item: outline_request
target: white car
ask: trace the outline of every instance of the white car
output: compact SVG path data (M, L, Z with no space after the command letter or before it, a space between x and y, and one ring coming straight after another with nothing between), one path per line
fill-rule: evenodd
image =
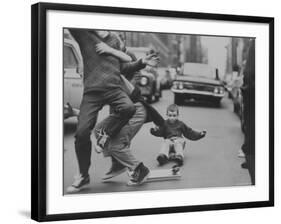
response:
M82 57L79 46L67 29L64 29L64 38L63 61L64 85L64 118L75 116L79 115L79 109L82 98L83 90L83 62Z
M181 105L186 99L200 100L209 102L213 102L216 106L220 106L221 99L224 97L225 93L224 85L223 84L219 77L218 69L212 67L207 64L197 63L184 63L183 67L182 72L177 75L175 80L173 81L173 85L171 89L175 96L174 100L175 104Z

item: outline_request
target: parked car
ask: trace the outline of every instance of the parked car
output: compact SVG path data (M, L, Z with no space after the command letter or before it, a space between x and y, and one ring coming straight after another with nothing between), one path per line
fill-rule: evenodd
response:
M243 112L243 100L242 89L241 89L243 85L244 70L245 64L244 62L239 72L234 72L232 76L232 78L229 82L227 86L227 89L229 93L229 98L232 99L233 103L233 111L239 116L241 123L241 128L243 132L245 128Z
M233 103L233 108L234 112L240 116L241 116L241 107L243 102L241 88L243 84L243 82L241 78L238 78L233 81L233 82L229 92L230 98L232 99Z
M240 90L240 96L241 94L240 98L239 111L236 113L238 114L240 119L240 123L241 129L244 134L245 130L245 124L244 113L243 109L244 111L243 97L241 89Z
M79 109L82 98L83 90L83 62L82 57L79 46L73 38L67 29L64 29L64 41L63 56L64 90L64 117L65 119L69 117L76 116L79 114Z
M161 91L161 87L160 82L158 78L159 75L156 68L150 66L146 66L146 68L141 70L139 73L138 78L136 82L136 84L140 89L142 96L144 96L147 100L150 103L154 101L158 101L162 94ZM138 58L144 57L146 54L148 52L152 49L144 47L128 47L127 50L131 52Z
M211 102L219 107L222 99L225 94L225 90L222 82L219 77L218 69L214 68L207 64L197 63L184 63L183 67L178 75L176 75L176 79L173 81L173 85L171 89L174 94L174 100L175 104L181 105L184 101L188 99L207 101Z
M170 72L169 68L165 67L158 67L157 69L159 76L158 78L160 83L161 89L170 89L172 85L173 80Z

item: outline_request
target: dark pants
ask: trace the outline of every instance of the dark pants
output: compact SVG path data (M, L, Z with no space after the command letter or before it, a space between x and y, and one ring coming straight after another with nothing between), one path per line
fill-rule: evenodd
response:
M92 130L96 124L98 112L102 109L103 106L108 104L113 108L116 115L108 126L111 129L105 130L108 135L112 137L118 133L121 129L129 120L134 114L136 110L134 104L130 99L127 94L120 89L116 89L106 92L92 92L84 93L80 109L78 120L78 124L76 133L75 138L75 149L79 167L80 172L83 176L88 175L88 170L90 166L91 162L91 150L92 148L90 136Z
M252 185L256 184L255 183L255 101L254 90L248 90L248 89L243 91L243 105L244 107L243 112L245 125L244 144L242 145L242 149L245 155L245 157L250 176Z

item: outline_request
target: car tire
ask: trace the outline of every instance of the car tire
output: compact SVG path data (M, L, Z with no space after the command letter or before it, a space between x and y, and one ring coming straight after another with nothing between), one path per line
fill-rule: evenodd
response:
M174 104L178 105L182 105L183 104L183 100L182 96L178 94L174 94Z

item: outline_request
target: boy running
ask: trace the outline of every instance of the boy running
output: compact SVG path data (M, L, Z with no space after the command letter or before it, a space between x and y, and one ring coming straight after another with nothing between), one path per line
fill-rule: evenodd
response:
M105 130L105 134L110 137L116 135L134 114L136 110L133 103L121 87L122 83L120 76L121 62L114 54L120 53L119 40L115 35L108 31L101 31L81 29L69 29L70 32L79 45L83 59L84 69L84 91L79 113L77 129L75 137L75 148L81 177L79 185L89 181L88 169L90 165L91 149L91 144L90 135L92 130L95 126L97 119L98 112L102 109L104 105L108 104L113 107L116 114L112 122L111 129L109 130ZM111 54L100 54L98 47L103 42L116 51ZM141 61L137 62L141 64Z
M80 175L71 186L78 189L82 186L90 182L90 178L88 172L90 166L91 152L92 147L90 137L92 129L95 127L98 113L104 105L108 104L113 108L115 116L110 120L111 122L109 125L110 129L102 130L102 135L100 135L97 143L102 149L105 145L108 138L115 136L136 112L134 104L122 87L123 83L120 76L122 70L129 72L131 67L137 67L140 69L146 66L143 60L139 60L131 64L121 62L126 60L127 55L120 51L120 43L118 38L112 33L108 31L103 31L80 29L68 29L78 44L83 58L84 70L84 91L79 113L77 129L75 137L75 149L79 167Z

